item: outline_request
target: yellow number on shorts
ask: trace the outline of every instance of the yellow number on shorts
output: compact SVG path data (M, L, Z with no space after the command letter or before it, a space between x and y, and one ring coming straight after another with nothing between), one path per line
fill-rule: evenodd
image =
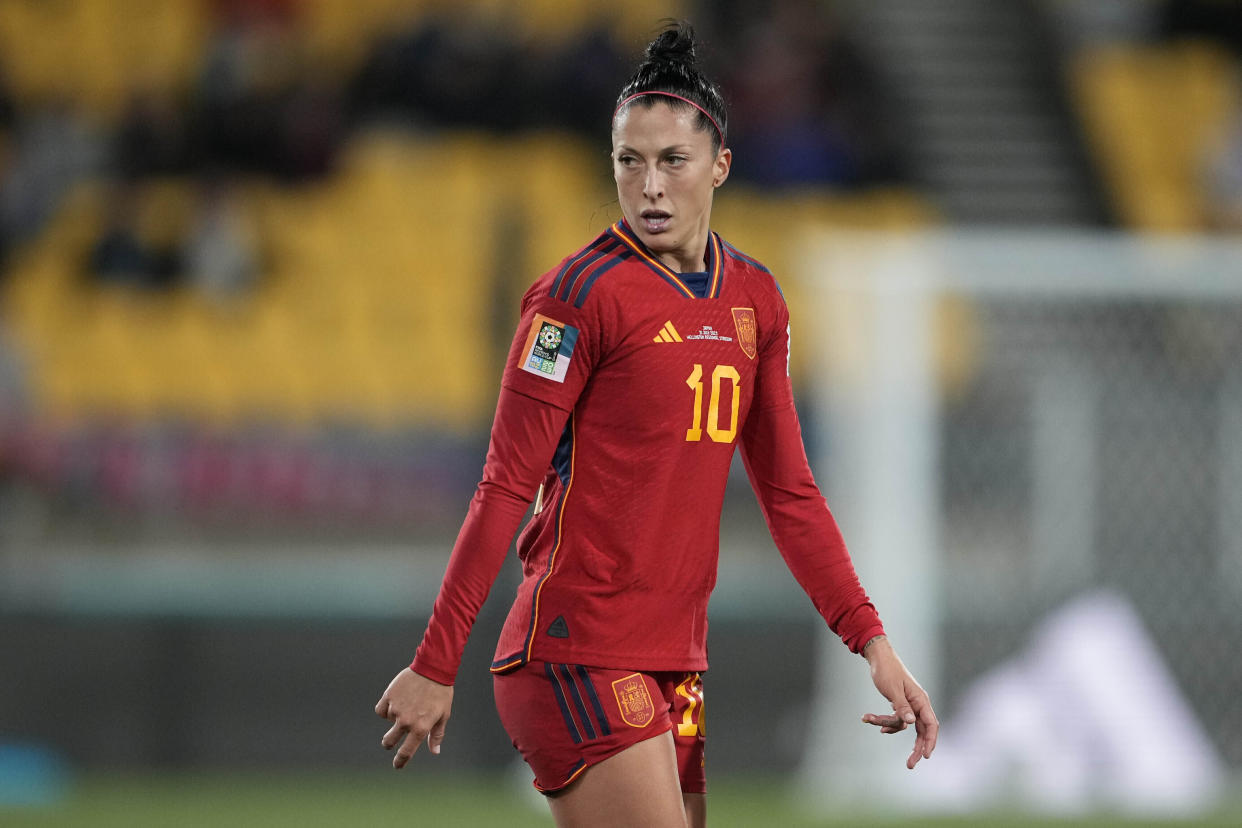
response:
M684 737L705 736L705 723L703 699L703 689L701 677L698 673L688 676L675 688L675 692L688 702L681 721L677 723L678 735Z
M707 417L707 434L713 442L726 443L732 442L736 435L740 402L738 389L741 378L736 368L731 365L716 365L712 373L712 385ZM703 366L696 363L686 383L694 392L693 414L692 425L686 432L686 441L700 441L703 433L701 414L703 391ZM722 380L728 379L731 384L731 414L728 428L720 428L720 401Z

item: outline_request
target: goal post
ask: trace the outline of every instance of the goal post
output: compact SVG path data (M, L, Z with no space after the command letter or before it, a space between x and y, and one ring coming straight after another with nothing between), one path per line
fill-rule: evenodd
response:
M921 260L925 240L915 237L832 236L811 239L801 260L811 266L805 283L812 300L803 330L823 374L815 384L815 400L823 430L815 442L817 477L842 527L860 577L904 659L930 693L937 687L938 602L934 459L935 394L932 364L932 285ZM863 712L887 712L863 663L826 630L820 639L803 789L817 797L864 801L870 791L891 789L890 778L905 768L895 758L900 746L858 721Z
M1236 609L1242 599L1242 319L1242 243L1224 238L1173 236L1141 237L1109 232L980 229L893 233L816 231L800 242L795 260L806 306L793 309L795 339L802 336L815 370L811 397L817 409L813 465L846 538L859 573L902 657L932 695L943 722L969 681L1020 648L1035 623L1062 602L1092 587L1113 587L1131 601L1201 716L1208 710L1233 709L1216 741L1228 763L1242 765L1242 714L1224 693L1242 677L1234 654L1242 644ZM875 804L875 792L917 791L903 765L914 737L881 737L858 717L886 709L862 663L825 630L821 639L807 745L798 788L807 798L834 806ZM1182 652L1176 643L1201 633L1211 652Z

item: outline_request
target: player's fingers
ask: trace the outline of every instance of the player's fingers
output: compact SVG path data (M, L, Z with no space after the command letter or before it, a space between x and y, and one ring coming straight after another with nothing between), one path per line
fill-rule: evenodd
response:
M382 746L386 749L390 750L396 746L406 734L410 730L408 725L398 721L385 733L381 740Z
M907 725L916 723L916 715L909 701L903 696L899 696L892 704L894 709L895 716Z
M418 749L426 733L415 729L410 729L406 738L398 749L393 761L394 768L399 769L406 765Z
M444 738L446 728L447 716L438 722L432 728L428 734L427 739L429 749L432 754L438 755L441 751L441 744Z
M912 701L918 712L918 719L916 725L917 736L915 742L913 751L907 762L907 767L912 769L916 766L920 759L929 758L934 750L938 736L939 724L926 693L919 693Z
M388 718L390 703L386 692L376 704L375 709L376 714L383 718L387 719Z
M929 745L924 736L920 735L915 742L913 750L907 761L907 767L912 770L921 759L930 757L934 745Z
M916 742L916 748L921 748L921 755L925 758L929 758L934 750L938 739L939 724L929 704L922 710L916 728L918 735Z
M862 722L874 725L881 728L883 733L892 733L899 732L907 727L906 723L899 717L895 714L869 714L862 716Z

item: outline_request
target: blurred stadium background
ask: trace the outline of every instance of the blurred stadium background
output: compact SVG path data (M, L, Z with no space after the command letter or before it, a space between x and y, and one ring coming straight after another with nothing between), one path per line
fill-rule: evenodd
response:
M776 272L792 305L795 385L816 470L899 648L926 681L954 741L941 766L973 781L970 794L885 776L909 748L859 734L866 670L831 642L774 551L742 473L730 484L711 637L713 824L852 824L878 790L896 812L945 811L944 824L1015 824L1022 812L1155 812L1208 824L1238 824L1242 734L1242 20L1238 3L1209 0L629 0L0 0L0 820L8 824L373 824L400 812L429 824L540 824L492 706L486 665L518 571L505 570L468 646L444 757L392 775L371 707L391 675L412 655L482 462L499 369L525 285L618 217L606 154L608 112L629 66L664 16L691 18L730 101L735 174L716 202L715 229ZM1041 691L1025 681L1000 717L979 719L1004 675L1061 674L1047 643L1055 653L1089 652ZM1072 619L1070 638L1056 638L1058 607L1105 594L1122 634ZM1182 795L1144 799L1145 780L1191 767ZM1150 676L1163 696L1129 680Z

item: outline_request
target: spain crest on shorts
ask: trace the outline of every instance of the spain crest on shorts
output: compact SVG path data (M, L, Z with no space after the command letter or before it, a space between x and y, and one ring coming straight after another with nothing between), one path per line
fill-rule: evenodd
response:
M754 310L750 308L735 308L731 308L737 334L737 340L739 345L748 358L753 359L757 353L757 325Z
M649 691L641 674L635 673L612 682L612 686L622 719L628 725L638 728L647 726L655 716L655 708Z

